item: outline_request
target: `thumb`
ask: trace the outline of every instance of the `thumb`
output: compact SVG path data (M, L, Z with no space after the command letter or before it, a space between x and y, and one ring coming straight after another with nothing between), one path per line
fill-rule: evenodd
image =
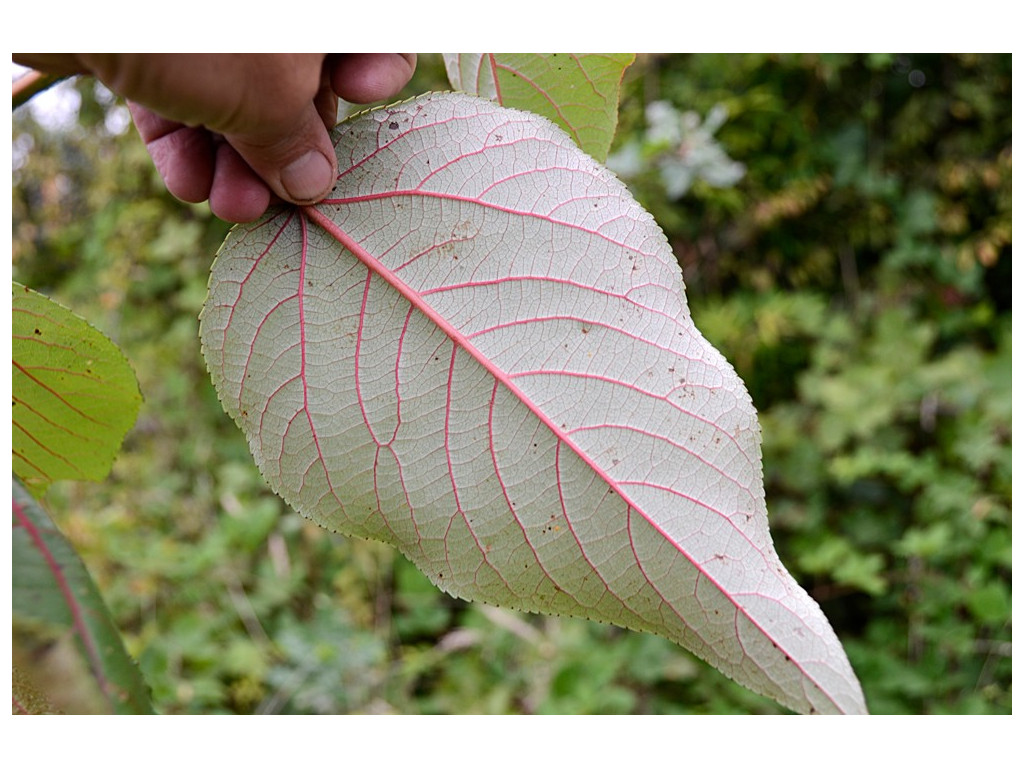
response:
M337 175L337 161L334 149L322 117L313 103L309 103L299 120L286 130L271 133L249 134L225 134L224 138L256 173L260 176L277 196L286 201L301 205L314 203L324 198L334 186Z

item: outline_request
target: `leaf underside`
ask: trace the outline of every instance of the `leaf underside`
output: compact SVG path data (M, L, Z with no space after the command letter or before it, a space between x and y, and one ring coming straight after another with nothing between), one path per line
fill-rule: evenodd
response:
M223 406L247 434L254 458L270 485L298 511L335 532L385 541L400 549L442 589L456 596L524 610L586 617L669 637L742 684L799 712L864 712L861 689L824 614L781 565L769 536L761 472L759 428L750 398L732 368L701 336L690 319L678 265L660 229L617 179L546 120L463 94L432 94L358 116L334 129L340 172L332 198L310 208L276 208L255 224L235 227L217 256L200 328L204 353Z

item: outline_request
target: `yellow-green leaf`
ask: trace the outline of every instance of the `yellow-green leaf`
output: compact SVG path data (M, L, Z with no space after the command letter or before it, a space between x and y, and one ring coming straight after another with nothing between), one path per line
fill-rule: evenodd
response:
M102 333L64 307L16 282L12 284L12 471L38 497L52 481L63 479L102 480L108 473L127 430L134 424L142 400L135 375L122 351Z
M490 99L504 106L531 111L548 118L568 133L580 148L602 163L606 160L616 128L620 85L625 70L634 60L635 54L611 54L525 53L513 54L444 54L448 77L454 88Z

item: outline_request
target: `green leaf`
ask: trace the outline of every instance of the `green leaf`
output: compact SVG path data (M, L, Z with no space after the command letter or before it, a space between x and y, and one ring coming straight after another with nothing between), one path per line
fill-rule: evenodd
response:
M926 527L917 527L908 529L894 547L895 551L906 556L915 557L933 557L945 551L954 535L952 525L947 521L941 521Z
M92 579L77 554L46 513L16 480L13 484L12 581L13 662L26 682L24 689L37 691L53 708L68 713L96 713L139 714L152 712L147 689L136 665L126 651L119 634ZM39 711L38 706L24 706L25 711Z
M449 78L454 88L491 99L502 105L531 111L548 118L564 129L583 150L602 163L606 160L617 125L619 90L624 71L635 59L634 54L443 54Z
M63 479L102 480L108 473L127 430L134 424L142 398L133 370L117 346L87 322L46 297L15 282L12 286L12 456L13 472L38 498L52 481Z
M1011 601L1009 592L1004 584L998 581L993 581L979 587L967 594L967 605L971 612L982 622L986 624L999 624L1009 620L1011 612Z
M844 538L828 538L815 549L807 552L799 558L800 567L811 573L829 575L839 583L859 589L869 594L878 595L885 591L887 584L882 574L885 564L884 558L876 553L860 553Z

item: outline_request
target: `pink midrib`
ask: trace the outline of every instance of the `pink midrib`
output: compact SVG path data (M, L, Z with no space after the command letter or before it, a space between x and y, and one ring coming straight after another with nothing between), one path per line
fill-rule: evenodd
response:
M58 562L43 537L42 533L31 520L20 503L12 498L12 512L19 525L24 529L45 561L69 610L73 626L81 642L94 677L102 693L109 699L110 695L109 686L103 667L99 651L85 621L80 605L64 573L64 569Z
M563 443L573 450L584 463L624 500L630 510L634 510L655 530L691 562L693 566L727 598L741 614L767 638L777 645L777 641L736 601L726 589L697 563L656 522L651 519L609 475L572 441L571 437L534 403L516 384L509 375L475 347L467 337L425 301L421 294L406 283L396 274L390 270L318 208L311 206L302 209L303 215L321 228L358 259L369 270L380 277L396 290L414 307L421 312L456 344L488 371L499 382L509 390ZM799 667L807 680L815 680L791 655L787 653L792 663ZM815 683L818 688L830 698L829 693Z

